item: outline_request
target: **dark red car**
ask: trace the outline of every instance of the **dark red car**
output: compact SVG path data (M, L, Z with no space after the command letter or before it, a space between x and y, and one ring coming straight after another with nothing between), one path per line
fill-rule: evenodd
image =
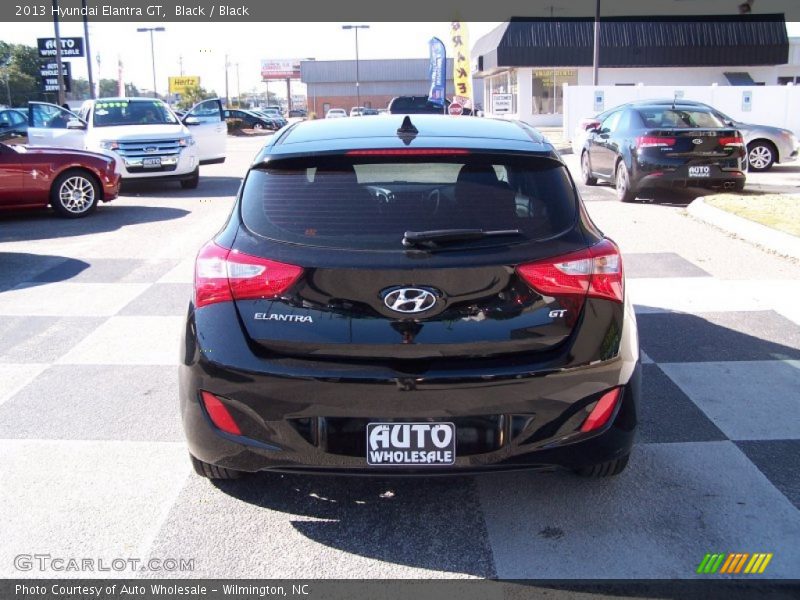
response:
M110 201L118 196L121 176L116 172L115 159L103 155L79 150L56 148L33 148L23 145L11 145L0 143L0 210L32 208L45 208L49 203L59 215L69 218L78 218L86 215L96 208L98 201Z

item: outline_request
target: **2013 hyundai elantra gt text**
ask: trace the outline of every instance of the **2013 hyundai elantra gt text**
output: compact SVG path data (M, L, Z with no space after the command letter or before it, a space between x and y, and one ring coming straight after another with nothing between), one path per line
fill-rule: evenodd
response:
M182 418L193 463L199 475L227 479L262 470L422 475L502 469L563 467L588 476L616 475L626 467L636 428L640 372L635 314L625 292L622 257L617 247L591 222L565 165L551 145L529 126L508 121L421 115L302 122L283 129L259 153L246 176L228 222L197 255L194 290L182 343L180 390Z

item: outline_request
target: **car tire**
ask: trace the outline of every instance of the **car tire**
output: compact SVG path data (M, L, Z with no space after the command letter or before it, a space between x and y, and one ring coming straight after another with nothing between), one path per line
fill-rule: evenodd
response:
M259 122L255 122L253 125L253 129L256 130L260 130L264 128L264 126L263 124Z
M619 458L594 465L574 470L576 474L583 477L596 478L604 478L619 475L627 466L630 454L627 454Z
M754 171L766 171L770 169L774 163L777 155L775 147L770 142L763 140L757 140L749 144L747 148L747 157L748 169Z
M59 215L66 218L81 218L95 210L100 197L100 186L94 175L84 170L69 170L58 176L51 187L50 196L50 204Z
M200 460L191 455L190 456L191 461L196 474L208 479L219 480L231 480L238 479L245 475L245 473L240 471L225 468L210 464Z
M597 178L592 176L591 173L589 157L588 152L584 151L581 157L581 169L582 181L585 185L589 186L593 186L597 185Z
M636 195L632 190L628 170L623 161L620 161L617 166L615 174L615 186L618 199L622 202L632 202L636 199Z
M736 192L743 192L745 188L746 182L744 181L735 181L734 184L733 190Z
M190 178L181 180L180 182L182 189L196 189L199 184L199 166L193 172Z

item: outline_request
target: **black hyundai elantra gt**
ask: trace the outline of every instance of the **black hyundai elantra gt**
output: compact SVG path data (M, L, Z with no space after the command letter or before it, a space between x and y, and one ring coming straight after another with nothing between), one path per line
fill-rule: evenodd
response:
M625 468L634 438L640 374L638 340L634 312L625 292L620 250L590 220L565 165L549 143L528 126L510 121L421 115L303 122L280 131L257 156L245 179L226 226L197 254L194 291L182 346L180 389L182 417L193 465L201 476L226 479L261 470L381 474L432 474L503 469L564 467L589 476L615 475Z

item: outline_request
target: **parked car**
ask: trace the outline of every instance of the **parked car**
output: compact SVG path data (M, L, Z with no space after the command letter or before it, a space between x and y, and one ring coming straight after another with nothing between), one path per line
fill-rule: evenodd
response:
M279 129L284 126L288 123L287 119L283 117L280 113L274 112L276 111L258 109L258 110L249 111L264 117L273 124L271 128L275 129Z
M1 142L13 138L10 132L0 133L0 209L6 210L11 209L44 208L50 204L59 216L70 218L84 217L94 210L100 200L107 202L117 197L120 184L120 176L116 169L115 160L105 155L71 149L55 148L35 148L20 144L9 145Z
M0 110L0 136L7 141L16 139L27 143L27 136L28 122L26 113L23 110L11 108Z
M181 122L163 101L152 98L133 98L105 98L85 101L78 115L57 105L40 102L30 102L28 106L29 134L30 145L36 146L76 148L109 155L114 158L124 181L150 179L162 181L178 180L183 188L196 188L199 182L199 165L224 162L227 135L219 99L206 100L194 105Z
M362 116L375 116L380 114L379 110L371 108L365 108L362 112Z
M307 116L307 111L304 109L293 109L289 111L288 116L291 118L306 118Z
M196 260L194 292L182 338L180 377L181 415L194 468L201 476L225 479L260 470L424 474L512 468L564 467L589 476L615 475L625 468L636 428L640 372L635 314L625 291L620 251L589 219L567 169L554 148L533 128L509 121L416 115L359 120L358 135L343 135L353 124L324 120L295 123L269 141L250 168L226 226L200 250Z
M267 105L259 107L259 110L264 111L275 112L279 115L282 116L284 113L283 108L277 105Z
M733 119L710 105L701 102L681 99L680 104L709 108L725 125L733 127L742 133L747 150L748 168L754 171L765 171L770 169L774 163L784 163L796 160L800 151L800 142L795 134L791 130L769 126L744 123ZM594 117L582 119L577 125L573 133L572 146L575 153L579 152L582 147L587 135L585 128L604 119L612 111L607 111ZM671 105L674 101L670 99L661 99L657 100L645 100L626 104L626 106L634 106L638 104L650 104Z
M332 108L327 111L325 118L343 118L348 116L346 110L339 108Z
M742 135L736 129L725 125L709 108L690 104L674 103L670 105L658 104L624 105L612 111L599 123L591 127L580 156L583 183L594 186L599 179L614 182L619 200L625 202L635 201L637 194L648 188L665 187L698 187L743 190L745 183L746 154Z
M281 127L273 118L255 111L240 109L225 109L224 114L226 121L234 119L242 122L243 128L259 130L263 129L276 130Z
M392 114L447 114L447 108L451 102L445 99L445 107L429 102L427 94L426 96L399 96L392 99L389 103L388 108L388 112Z
M352 107L349 114L350 117L362 116L364 115L365 107Z

